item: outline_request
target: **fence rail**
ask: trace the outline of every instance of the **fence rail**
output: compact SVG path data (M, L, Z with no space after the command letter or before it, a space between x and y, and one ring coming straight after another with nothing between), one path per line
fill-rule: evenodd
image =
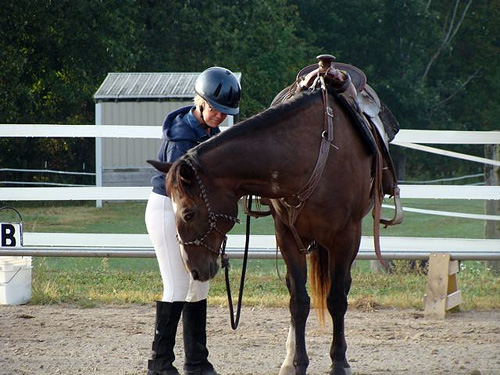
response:
M0 201L38 201L42 200L51 201L56 201L115 200L121 201L126 200L147 200L151 191L151 187L14 187L2 187L0 190ZM407 198L426 199L430 198L439 199L457 199L500 200L500 186L468 186L446 185L400 185L401 193L401 198Z
M157 125L147 126L119 125L65 125L43 124L0 124L0 137L65 137L72 138L76 137L125 138L157 139L161 138L161 127ZM439 130L423 130L401 129L397 134L391 144L409 143L432 144L500 144L500 131L461 131Z

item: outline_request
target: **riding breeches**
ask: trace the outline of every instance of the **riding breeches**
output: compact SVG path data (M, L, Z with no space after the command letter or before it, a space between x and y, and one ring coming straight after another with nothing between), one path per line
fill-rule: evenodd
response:
M167 302L196 302L207 298L209 289L209 282L202 282L192 279L191 274L185 269L176 235L176 229L173 209L171 201L169 197L152 192L149 198L146 209L145 216L146 227L155 250L163 283L163 294L162 301Z

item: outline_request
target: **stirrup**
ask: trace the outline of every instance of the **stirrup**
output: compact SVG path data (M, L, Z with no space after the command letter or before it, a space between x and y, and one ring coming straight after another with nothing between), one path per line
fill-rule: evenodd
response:
M402 223L403 219L404 219L404 215L402 207L400 200L400 191L399 187L396 186L393 191L393 195L395 211L394 217L391 220L382 218L380 219L380 223L384 225L384 227L397 225Z
M264 202L264 198L255 196L255 198L254 196L256 202L257 210L249 210L248 207L248 196L244 196L242 199L244 212L247 215L256 218L264 217L269 216L272 214L271 210L263 211L262 209L262 205L269 205L265 203Z

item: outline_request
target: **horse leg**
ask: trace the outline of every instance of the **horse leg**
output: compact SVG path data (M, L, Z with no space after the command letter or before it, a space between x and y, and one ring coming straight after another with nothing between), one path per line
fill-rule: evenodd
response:
M351 369L346 357L347 344L345 339L344 328L344 324L345 314L347 310L347 298L350 288L352 280L350 269L360 244L361 232L361 222L352 230L348 227L337 236L333 247L334 251L330 251L330 268L331 288L327 300L328 309L333 320L333 340L330 351L330 356L332 361L332 365L330 375L351 375Z
M287 354L278 375L305 375L309 363L309 359L307 355L305 340L305 331L306 323L310 310L310 299L307 293L306 287L307 277L307 264L305 254L300 252L297 244L293 236L288 229L282 223L276 224L277 241L287 268L286 281L290 296L290 302L289 307L291 315L291 323L286 344L287 350Z

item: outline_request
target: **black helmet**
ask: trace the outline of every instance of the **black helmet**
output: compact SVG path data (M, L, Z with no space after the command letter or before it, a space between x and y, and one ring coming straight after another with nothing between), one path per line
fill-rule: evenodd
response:
M211 107L220 112L231 115L237 115L239 112L239 105L241 89L237 77L228 69L220 67L211 67L202 72L198 77L195 84L195 92L210 104Z

